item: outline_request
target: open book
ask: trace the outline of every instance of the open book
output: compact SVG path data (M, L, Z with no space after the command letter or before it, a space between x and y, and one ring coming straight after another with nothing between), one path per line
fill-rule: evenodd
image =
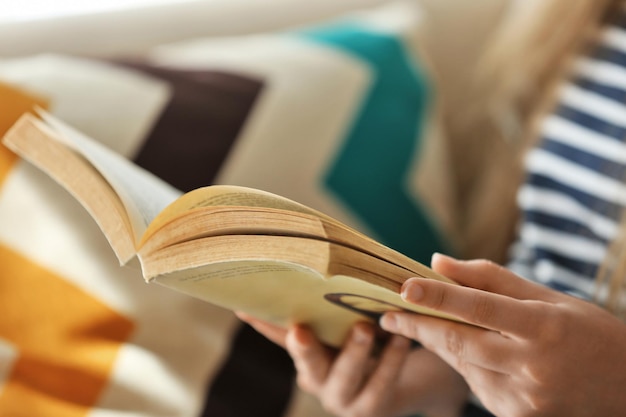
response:
M325 343L340 346L355 321L375 320L386 310L408 310L426 314L435 313L404 302L398 293L403 281L414 276L450 281L425 266L369 238L325 214L283 197L259 190L235 186L213 185L184 194L131 162L44 112L40 112L40 117L26 113L8 132L2 141L6 146L47 173L71 193L88 211L97 223L122 264L138 258L145 279L227 308L244 312L283 327L295 322L308 324Z

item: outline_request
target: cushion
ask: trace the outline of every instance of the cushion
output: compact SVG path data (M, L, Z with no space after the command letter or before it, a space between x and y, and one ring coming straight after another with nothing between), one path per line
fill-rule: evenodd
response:
M4 147L0 148L0 303L3 307L0 332L0 415L74 416L137 413L143 415L195 416L202 410L207 379L218 372L231 336L238 324L231 313L156 285L146 285L137 269L120 267L95 223L77 202L45 175L25 162L21 162ZM0 107L15 110L11 117L17 116L15 88L0 88ZM7 118L3 113L3 127Z
M427 261L433 251L454 247L447 155L439 128L433 87L419 43L421 12L414 1L401 1L321 24L289 31L224 38L197 39L161 46L144 59L106 61L56 55L45 55L0 61L0 82L11 85L0 98L0 108L14 107L15 95L42 97L52 113L128 157L184 191L212 183L230 183L256 187L282 194L329 213L419 260ZM8 313L0 319L0 354L8 365L0 368L0 411L22 415L89 415L115 416L134 413L149 416L325 416L316 400L294 388L294 370L287 355L224 310L143 281L137 269L119 267L110 248L92 220L74 200L42 174L3 149L0 155L0 286L0 301Z
M33 0L13 4L0 15L0 38L20 40L17 42L0 42L0 56L16 56L46 52L90 56L107 57L143 53L146 49L161 43L207 35L216 36L251 33L278 29L339 15L348 11L384 3L386 0L320 0L313 2L298 2L291 0L266 0L262 1L246 0L186 0L137 0L101 2L66 1L54 4Z
M232 183L265 189L303 202L343 221L420 261L429 262L433 250L449 251L453 232L452 186L449 180L447 153L438 122L434 97L435 91L419 42L422 14L414 1L400 1L341 20L286 33L261 34L242 37L197 39L159 47L150 55L149 64L171 69L223 71L256 79L264 87L216 180L221 183Z

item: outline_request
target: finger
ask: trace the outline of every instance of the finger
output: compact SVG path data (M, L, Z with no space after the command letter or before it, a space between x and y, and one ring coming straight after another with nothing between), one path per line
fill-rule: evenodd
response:
M544 319L545 303L541 301L519 300L513 298L476 289L437 281L429 279L411 278L404 283L402 289L402 297L408 302L455 317L464 322L499 332L508 336L529 337L540 325Z
M364 387L360 393L358 398L353 407L354 409L371 410L378 410L381 404L386 402L388 398L383 394L391 395L394 391L393 387L398 379L403 366L411 349L410 340L404 337L393 335L382 352L377 366Z
M356 394L361 388L365 380L369 373L369 368L368 363L370 358L370 354L374 345L374 329L371 325L364 323L357 323L352 330L350 336L344 345L340 353L337 357L330 371L324 392L331 409L339 408L352 402Z
M476 260L462 261L438 253L434 253L430 264L435 271L451 279L462 285L523 300L529 299L536 300L552 300L555 295L560 293L552 291L541 285L524 279L498 264L485 260Z
M301 388L306 391L315 394L319 392L326 380L333 361L333 355L328 348L321 343L315 336L311 330L304 326L300 325L295 325L288 333L286 339L286 349L294 361L294 365L298 373L298 382Z
M237 317L248 324L260 333L273 342L285 348L285 342L287 334L287 330L286 329L255 318L242 312L236 312Z
M511 378L509 375L484 369L470 364L465 367L462 376L469 386L472 393L478 397L482 404L486 408L495 415L501 416L510 415L515 415L512 410L520 409L517 406L519 395L510 395L510 390L504 389L510 387L511 383Z
M392 312L384 315L381 321L381 326L386 330L412 339L416 339L428 349L434 352L463 375L465 366L471 365L495 372L508 374L515 365L513 353L517 343L499 333L477 327L446 320L408 313Z

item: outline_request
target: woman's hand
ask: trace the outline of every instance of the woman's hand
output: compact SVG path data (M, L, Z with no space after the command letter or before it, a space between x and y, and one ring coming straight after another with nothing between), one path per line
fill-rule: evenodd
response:
M297 372L298 384L304 390L318 397L328 411L339 416L380 417L406 416L412 413L419 413L431 417L457 417L467 398L468 390L467 385L457 373L434 354L423 349L412 350L408 339L398 336L392 337L376 358L371 355L375 333L372 325L365 323L357 324L342 349L338 351L322 345L308 328L299 325L286 330L239 313L240 318L247 322L271 340L286 348L293 359Z
M387 313L380 321L384 329L416 340L438 355L461 374L486 407L499 416L515 417L542 416L626 416L626 325L606 311L592 304L549 289L518 277L508 270L486 261L459 261L439 255L433 258L433 269L463 285L458 286L425 279L411 279L404 284L402 294L407 301L457 317L475 326L437 318L405 313Z

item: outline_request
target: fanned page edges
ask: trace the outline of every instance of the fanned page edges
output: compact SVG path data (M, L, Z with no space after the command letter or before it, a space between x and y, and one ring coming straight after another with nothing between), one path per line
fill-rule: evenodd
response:
M182 195L182 192L169 184L98 141L96 141L44 111L40 110L38 114L47 125L59 134L54 136L70 149L75 151L85 158L106 180L114 190L123 205L132 229L133 242L139 242L149 225L165 208Z
M414 276L430 278L452 283L449 279L436 273L428 267L393 250L329 216L287 198L264 191L236 186L218 186L206 187L189 192L167 207L153 222L145 233L139 248L140 258L172 245L206 237L221 235L276 235L319 239L360 251L410 271Z
M56 139L58 133L52 129L44 122L31 114L24 114L4 136L3 143L10 149L39 168L61 185L86 209L99 226L119 260L120 264L125 264L135 256L136 252L135 244L129 219L125 209L120 199L108 182L96 168L85 158Z
M398 293L401 285L408 278L416 276L414 272L356 249L322 239L314 239L298 236L274 235L247 235L215 235L192 240L163 248L145 257L145 275L149 278L175 273L181 270L190 269L213 263L224 263L232 261L254 260L259 261L275 260L289 264L297 264L316 271L324 278L340 275L351 276Z

